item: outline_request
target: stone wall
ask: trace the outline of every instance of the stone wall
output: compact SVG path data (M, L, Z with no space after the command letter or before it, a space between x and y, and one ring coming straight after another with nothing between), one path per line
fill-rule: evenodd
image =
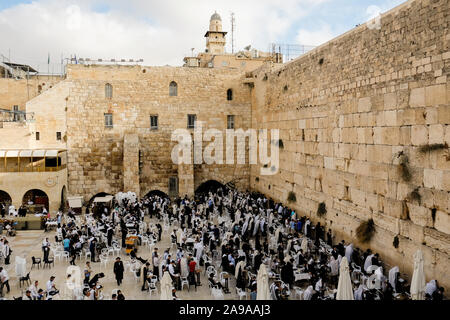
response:
M121 66L87 66L73 65L68 67L67 82L72 83L67 105L67 113L69 189L71 195L83 195L88 200L97 193L104 192L114 194L120 191L126 191L124 181L130 179L124 176L124 135L130 133L138 135L141 157L141 166L139 179L141 197L153 190L158 190L168 193L169 177L179 178L180 195L193 193L192 186L188 186L188 181L195 180L195 185L216 178L225 183L239 178L241 188L248 188L249 178L249 165L243 166L242 170L235 170L234 166L205 165L179 169L172 161L171 154L176 142L171 141L172 132L177 129L187 129L187 114L197 114L197 121L202 121L204 130L211 128L225 130L227 125L227 115L235 115L236 128L248 129L250 124L250 88L240 82L242 75L239 70L227 70L192 68ZM104 121L104 113L113 113L113 128L105 128ZM150 115L158 115L159 130L150 130ZM169 96L169 84L174 80L178 85L178 96ZM112 99L105 99L105 86L108 82L113 88ZM227 92L229 88L233 89L233 101L227 101Z
M13 105L18 105L21 111L25 110L26 101L27 102L42 93L50 89L63 79L61 77L49 76L33 76L28 79L23 79L17 80L9 78L0 78L0 109L13 110Z
M255 72L255 86L252 96L252 126L256 128L279 128L284 147L280 154L280 172L275 176L259 176L259 166L252 166L251 187L286 204L289 192L296 193L297 202L289 204L300 216L306 215L335 231L336 240L346 239L365 249L370 246L390 265L398 265L402 272L412 273L414 252L420 249L424 252L426 279L438 279L444 287L450 288L450 215L450 157L448 147L443 150L421 153L418 147L429 144L450 144L450 85L448 81L450 66L449 0L417 1L407 2L382 16L380 30L363 25L321 46L315 50L280 68L263 67ZM355 232L360 223L373 218L377 232L369 245L364 245L355 240ZM407 155L411 179L400 172L399 165L403 155ZM328 212L324 218L317 216L318 204L324 201ZM417 188L422 199L411 198L410 193ZM397 235L400 245L395 249L393 242Z

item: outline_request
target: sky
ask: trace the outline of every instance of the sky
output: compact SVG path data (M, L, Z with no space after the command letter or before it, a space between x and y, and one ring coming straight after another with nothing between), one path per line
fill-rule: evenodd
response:
M319 45L373 18L380 13L385 12L404 2L405 0L244 0L125 0L0 0L0 54L17 63L29 64L42 72L60 72L61 60L75 55L79 58L102 59L144 59L144 66L167 65L179 66L183 64L183 57L191 54L191 48L194 48L194 54L205 51L206 42L204 36L208 28L211 15L216 11L221 15L224 31L228 31L226 51L231 53L231 12L235 14L236 24L235 39L236 49L240 50L249 45L261 51L269 51L272 43L313 46Z

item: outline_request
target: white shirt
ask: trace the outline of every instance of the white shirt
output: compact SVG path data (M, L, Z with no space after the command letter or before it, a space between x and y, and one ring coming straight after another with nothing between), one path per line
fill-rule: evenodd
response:
M168 270L169 268L169 273L173 276L177 276L179 275L175 273L174 266L171 264L170 263Z
M5 270L7 269L3 269L1 273L0 271L0 278L2 282L5 282L9 280L9 276L7 271Z
M27 289L31 292L31 296L33 297L37 297L36 298L40 295L38 295L38 288L33 284Z
M55 290L53 288L54 283L53 282L53 281L49 280L46 285L47 291L48 292Z

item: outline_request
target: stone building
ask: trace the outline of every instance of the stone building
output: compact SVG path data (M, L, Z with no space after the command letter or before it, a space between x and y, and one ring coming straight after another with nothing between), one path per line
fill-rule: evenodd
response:
M443 286L449 288L450 259L450 154L450 84L448 80L450 64L449 0L411 0L382 15L379 28L364 24L328 42L295 60L285 64L269 59L250 69L243 65L206 67L200 63L183 67L102 66L68 65L66 79L44 93L27 102L27 112L34 112L36 121L17 128L0 128L0 150L20 147L22 143L30 149L50 147L57 150L67 150L67 189L71 196L83 196L86 202L99 193L115 194L120 191L133 191L142 196L155 189L171 195L192 195L201 184L210 180L260 192L295 209L299 216L305 215L333 230L337 241L345 239L362 248L372 247L389 265L398 265L402 271L412 273L413 253L419 248L424 252L426 279L438 279ZM175 142L171 140L172 131L180 128L191 130L195 121L202 121L204 127L222 130L230 128L280 129L280 163L277 175L261 176L259 165L175 165L170 156ZM358 225L370 219L374 221L376 233L368 244L360 243L354 235ZM212 16L209 36L220 33L217 16ZM209 41L211 50L221 50L221 42ZM15 185L0 183L0 190L7 191ZM326 214L318 215L319 204L325 205ZM44 140L36 141L36 131ZM57 141L57 132L65 138ZM17 139L12 138L15 129L18 133Z

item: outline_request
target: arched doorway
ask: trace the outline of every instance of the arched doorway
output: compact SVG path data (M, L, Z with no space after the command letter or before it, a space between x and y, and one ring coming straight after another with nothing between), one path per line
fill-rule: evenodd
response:
M49 199L47 195L44 191L37 189L33 189L26 192L23 197L22 204L26 206L34 205L39 206L44 206L47 210L48 212L49 208ZM39 211L39 208L36 209Z
M225 191L228 188L221 183L215 180L210 180L203 183L197 188L195 193L198 194L205 194L211 192L215 192L219 189L221 189Z
M0 190L0 204L3 204L8 205L12 203L12 200L10 196L7 192Z
M93 203L94 203L95 198L99 197L103 197L112 196L111 194L103 192L102 192L93 196L89 201L87 206L86 213L89 212L94 214L94 217L98 217L99 216L104 212L105 204L103 203L98 203L92 208L91 208Z
M149 192L148 192L145 197L158 196L162 198L169 198L169 196L165 193L159 190L153 190Z
M67 207L67 193L66 186L63 186L61 193L61 201L60 210L64 211Z

